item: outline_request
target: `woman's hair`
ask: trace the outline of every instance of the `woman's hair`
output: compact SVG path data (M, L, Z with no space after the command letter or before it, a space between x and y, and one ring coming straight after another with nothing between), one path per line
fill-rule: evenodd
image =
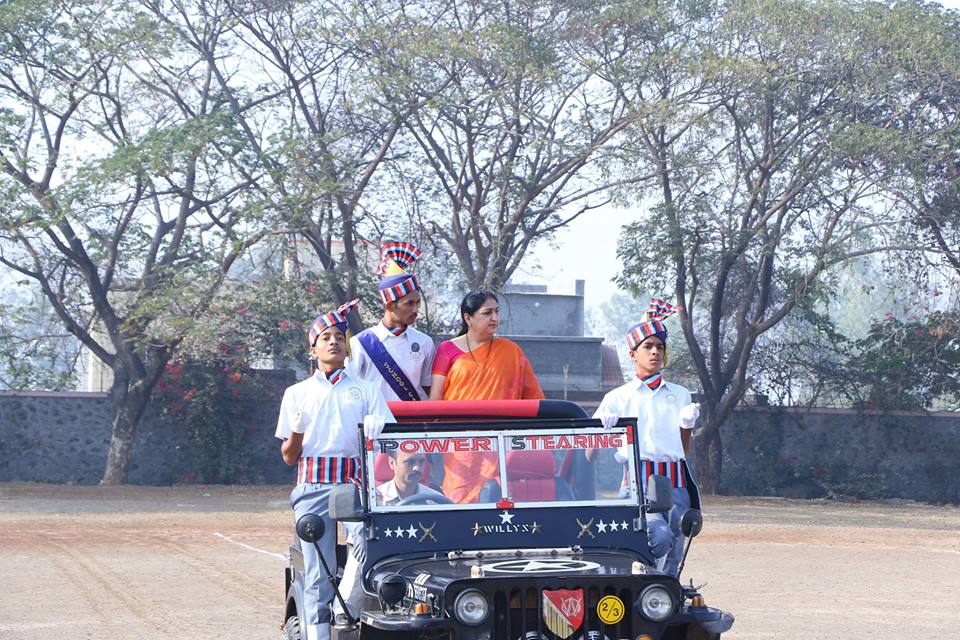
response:
M463 316L466 314L472 316L478 311L486 300L492 298L495 302L500 303L495 293L491 291L482 289L472 291L468 292L461 302L460 309L461 328L457 336L462 336L466 334L468 330L467 323Z

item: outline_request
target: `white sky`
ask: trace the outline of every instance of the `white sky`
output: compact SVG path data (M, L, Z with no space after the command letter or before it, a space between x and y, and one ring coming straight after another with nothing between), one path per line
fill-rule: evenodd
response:
M573 294L576 279L585 279L585 303L588 308L595 308L619 290L613 279L619 273L620 265L616 253L617 243L623 226L632 222L644 219L648 214L645 208L625 209L602 209L585 214L557 233L554 246L542 243L529 253L520 269L513 276L513 282L547 284L551 292Z

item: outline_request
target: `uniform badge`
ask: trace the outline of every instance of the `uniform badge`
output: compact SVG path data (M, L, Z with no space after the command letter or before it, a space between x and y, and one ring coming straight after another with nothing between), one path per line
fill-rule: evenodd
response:
M558 590L542 590L542 615L548 629L562 639L568 638L581 626L584 616L584 596L583 589L569 590L562 589Z
M361 400L362 396L361 390L357 387L352 387L349 392L351 398L355 400Z
M411 358L414 360L418 360L421 358L420 347L419 343L415 342L411 344Z
M678 400L677 398L674 394L670 394L667 396L667 400L670 404L674 405L678 404Z

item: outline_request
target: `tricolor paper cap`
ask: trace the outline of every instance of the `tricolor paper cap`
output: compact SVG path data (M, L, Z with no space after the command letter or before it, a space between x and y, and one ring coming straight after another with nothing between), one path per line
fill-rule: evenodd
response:
M642 321L631 328L627 334L627 343L630 350L634 349L649 336L656 336L666 343L668 332L662 321L684 308L675 307L659 299L650 299L649 308Z
M383 246L377 273L384 276L377 287L381 298L384 303L393 302L412 292L420 289L419 283L415 275L403 272L421 256L423 252L410 243L390 242Z
M340 306L335 310L319 316L313 321L308 332L308 338L310 346L314 346L320 334L326 329L333 326L338 327L342 332L346 333L347 327L347 317L350 311L359 304L359 299L355 299Z

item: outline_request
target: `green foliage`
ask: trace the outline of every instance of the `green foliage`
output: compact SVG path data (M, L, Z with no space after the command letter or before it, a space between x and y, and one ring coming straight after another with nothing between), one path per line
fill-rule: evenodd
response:
M939 400L954 408L960 407L960 312L935 312L920 320L904 321L892 316L872 325L867 336L854 344L855 355L848 365L854 372L850 377L856 380L862 393L860 402L865 408L887 410L891 409L914 410L928 410Z

